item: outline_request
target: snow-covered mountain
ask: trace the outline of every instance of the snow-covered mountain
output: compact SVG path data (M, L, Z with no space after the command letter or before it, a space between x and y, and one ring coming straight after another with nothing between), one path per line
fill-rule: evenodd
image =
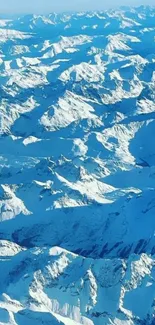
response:
M141 6L137 8L125 8L110 11L67 14L51 14L47 16L28 15L12 19L0 19L0 28L0 194L0 325L124 325L155 325L155 319L155 8Z

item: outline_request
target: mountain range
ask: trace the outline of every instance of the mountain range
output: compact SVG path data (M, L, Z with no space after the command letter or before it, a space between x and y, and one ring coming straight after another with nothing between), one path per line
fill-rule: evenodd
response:
M30 15L22 16L12 19L0 18L0 274L0 325L155 325L155 7L142 6L135 8L122 7L118 10L109 10L101 12L55 13L46 16Z

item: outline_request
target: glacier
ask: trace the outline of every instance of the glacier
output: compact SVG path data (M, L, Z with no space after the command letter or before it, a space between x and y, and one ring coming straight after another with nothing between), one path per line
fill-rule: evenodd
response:
M155 118L155 7L141 6L136 8L124 7L116 10L39 15L29 15L0 19L0 196L0 325L155 325Z

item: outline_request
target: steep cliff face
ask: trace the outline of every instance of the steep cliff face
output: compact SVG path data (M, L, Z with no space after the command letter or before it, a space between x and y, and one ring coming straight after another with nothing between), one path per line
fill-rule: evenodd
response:
M155 309L155 182L155 8L140 7L115 11L95 12L41 16L30 15L11 20L0 20L0 206L0 324L19 325L63 324L68 325L154 325Z

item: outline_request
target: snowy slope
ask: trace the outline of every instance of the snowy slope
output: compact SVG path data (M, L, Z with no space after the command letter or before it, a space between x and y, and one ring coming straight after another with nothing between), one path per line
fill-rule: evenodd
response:
M27 15L12 20L4 19L0 21L0 172L0 325L39 325L43 324L62 325L154 325L155 311L155 121L155 8L142 6L138 8L125 8L102 12L51 14L47 16Z

